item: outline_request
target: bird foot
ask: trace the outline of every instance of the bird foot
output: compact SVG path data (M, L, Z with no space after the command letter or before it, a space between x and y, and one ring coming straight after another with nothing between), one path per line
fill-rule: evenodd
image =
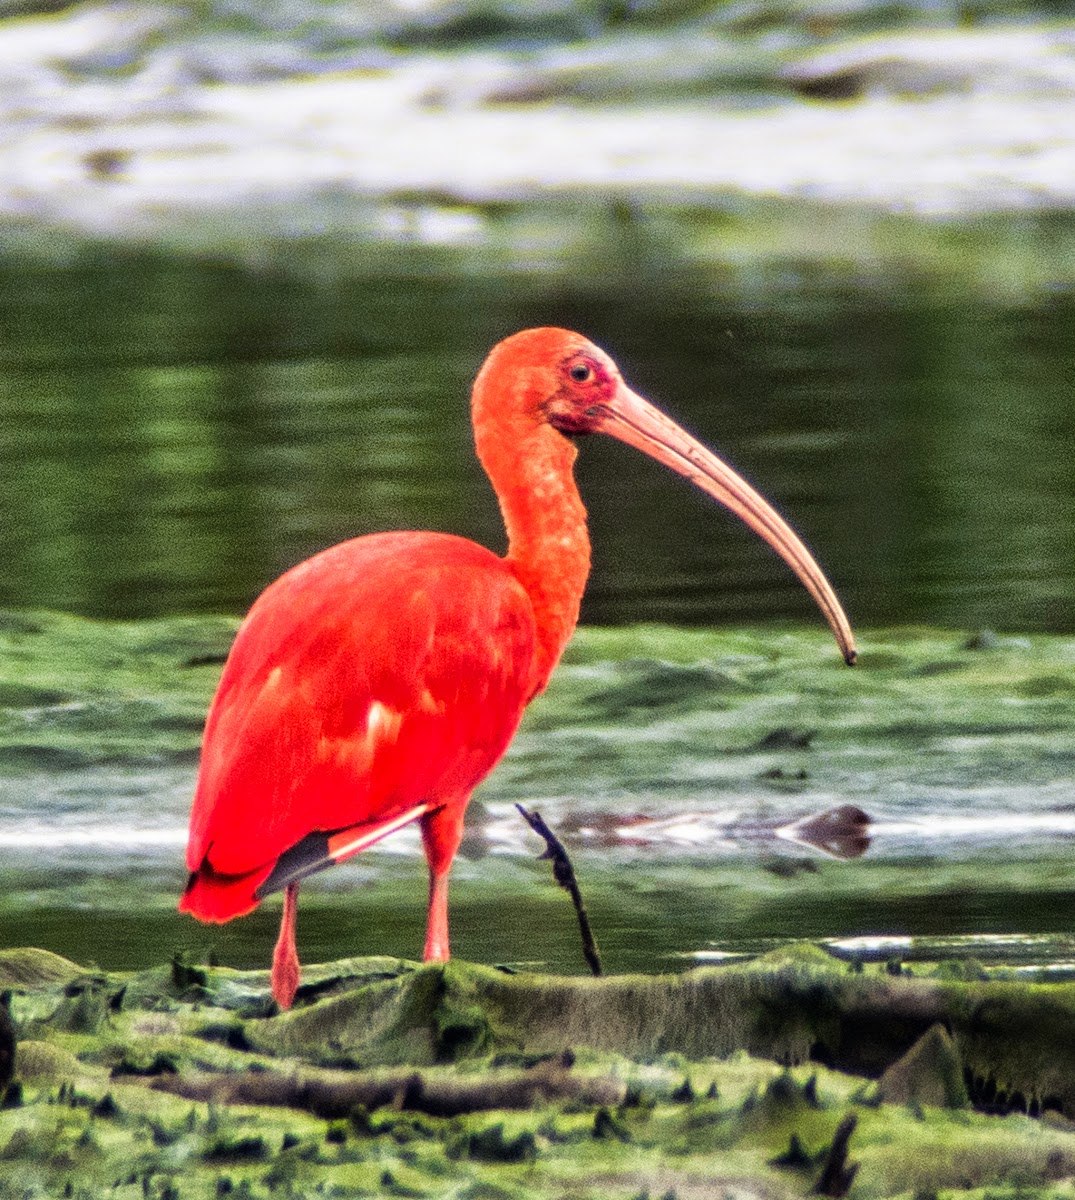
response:
M296 947L296 927L298 882L291 882L285 889L284 903L279 936L274 948L271 975L271 987L273 995L281 1010L288 1010L292 1005L300 982L301 970Z
M271 988L273 996L281 1010L291 1009L301 978L300 966L296 953L289 954L274 954L271 976Z

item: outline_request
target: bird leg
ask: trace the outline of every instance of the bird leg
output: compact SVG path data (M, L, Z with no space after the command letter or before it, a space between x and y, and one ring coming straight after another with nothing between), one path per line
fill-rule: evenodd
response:
M429 899L426 937L423 955L423 961L447 961L450 957L447 904L449 876L448 872L438 875L430 871Z
M462 838L465 802L438 809L422 818L421 826L424 846L430 874L426 937L423 955L423 961L447 961L450 957L450 948L448 922L448 888L451 865Z
M284 902L279 935L274 950L271 975L272 993L282 1011L291 1008L300 980L300 967L296 944L296 928L298 881L287 884L284 893Z

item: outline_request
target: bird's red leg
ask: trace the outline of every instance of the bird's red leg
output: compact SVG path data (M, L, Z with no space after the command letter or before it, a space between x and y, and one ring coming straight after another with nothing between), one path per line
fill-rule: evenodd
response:
M450 957L450 947L448 927L447 904L449 875L447 870L442 874L436 874L431 870L430 877L426 939L423 954L423 961L447 961Z
M272 993L281 1009L286 1010L291 1007L300 981L300 967L296 944L296 926L298 883L294 881L285 887L283 908L279 936L274 950L271 977Z
M465 803L439 809L422 819L422 836L430 874L426 939L423 956L424 961L447 961L450 957L447 900L450 868L462 837Z

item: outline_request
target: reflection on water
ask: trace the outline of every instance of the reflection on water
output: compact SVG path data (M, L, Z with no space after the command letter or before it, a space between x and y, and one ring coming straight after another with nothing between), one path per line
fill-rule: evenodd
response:
M681 812L667 819L623 818L598 810L559 813L554 826L569 850L607 970L655 972L758 954L789 940L810 939L849 959L929 961L972 958L1029 971L1068 969L1075 956L1071 933L1075 894L1066 886L1075 818L1071 812L953 818L929 814L914 822L883 821L863 828L861 810L848 806L791 820L800 810L797 804L779 818L737 811ZM271 900L249 917L225 926L205 926L176 914L185 828L180 825L133 828L104 814L98 822L21 823L15 836L0 835L4 945L32 944L113 969L140 968L175 950L241 967L265 967L279 917L279 904ZM476 805L468 816L468 834L453 873L453 943L462 958L585 974L571 902L555 883L541 844L510 805ZM416 957L424 936L426 872L417 831L411 827L345 865L305 882L301 921L304 952L312 963L362 953ZM810 838L824 828L829 844L814 845ZM833 829L845 832L851 840L832 845Z
M485 350L504 334L531 323L577 326L613 352L632 385L672 411L747 474L784 510L816 550L858 625L903 621L1063 630L1075 629L1075 473L1071 469L1074 300L1061 291L1021 305L999 303L912 274L858 278L838 269L770 266L756 276L678 267L656 272L613 248L564 270L473 275L416 269L405 247L374 279L333 279L244 271L207 262L83 256L65 269L0 268L0 606L44 606L113 617L244 608L265 583L292 562L337 539L380 528L446 528L500 546L500 517L471 451L465 395ZM596 562L583 618L600 623L652 619L697 623L774 616L814 619L809 601L778 561L682 483L618 445L586 442L579 472L592 519Z

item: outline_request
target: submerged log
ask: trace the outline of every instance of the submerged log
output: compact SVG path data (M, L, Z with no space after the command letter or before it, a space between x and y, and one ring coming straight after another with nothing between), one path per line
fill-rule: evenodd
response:
M567 1056L560 1056L528 1070L486 1073L471 1080L439 1077L416 1070L372 1073L307 1070L291 1074L254 1071L155 1077L150 1087L195 1101L298 1108L326 1119L342 1118L360 1106L370 1111L384 1107L442 1117L497 1110L523 1110L552 1102L573 1101L588 1107L618 1105L625 1098L624 1082L609 1076L587 1077L571 1073Z

